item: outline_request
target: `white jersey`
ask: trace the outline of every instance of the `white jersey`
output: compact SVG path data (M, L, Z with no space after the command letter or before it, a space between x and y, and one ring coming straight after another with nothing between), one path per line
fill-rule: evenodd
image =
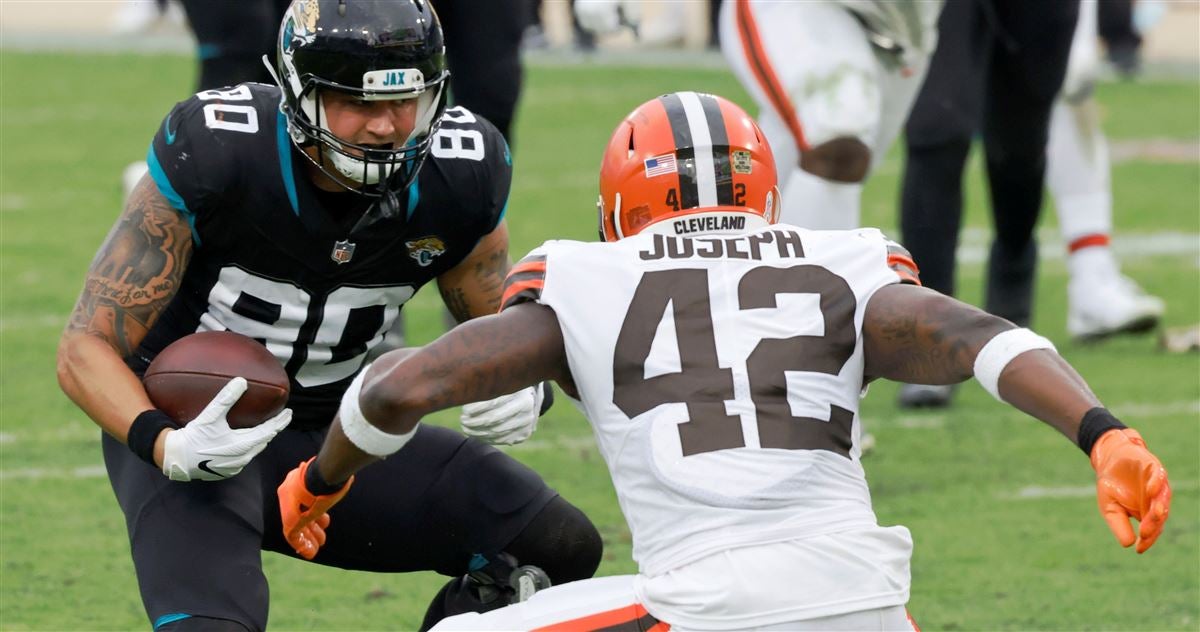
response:
M873 229L816 231L779 224L736 236L686 238L645 233L613 243L547 242L512 268L503 308L531 299L552 308L557 315L581 408L590 421L632 534L634 557L643 576L654 578L727 549L852 532L878 538L877 525L859 456L857 411L864 380L861 328L868 299L881 287L917 277L908 253ZM903 559L903 580L891 583L891 601L907 599L908 531L904 532L891 540ZM878 568L857 563L863 577L850 578L849 584L873 584Z

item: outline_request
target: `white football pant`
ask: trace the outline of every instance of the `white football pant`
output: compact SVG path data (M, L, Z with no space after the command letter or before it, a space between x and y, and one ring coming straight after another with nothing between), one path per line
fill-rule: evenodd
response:
M610 628L639 621L652 632L669 629L675 632L687 632L686 628L666 622L657 622L638 601L635 592L635 575L621 575L581 580L540 591L527 601L484 613L468 613L446 618L431 628L431 632L546 629L566 632ZM799 621L794 621L759 627L738 626L730 629L742 630L806 632L811 631L894 631L912 632L917 629L902 605Z
M873 47L863 26L851 12L832 2L748 2L748 11L739 12L740 1L730 0L722 4L719 22L722 50L740 81L759 105L758 122L774 151L782 196L782 222L813 229L846 229L859 227L862 183L832 182L799 169L799 151L842 137L856 138L871 150L872 169L882 160L907 117L928 68L928 55L906 68Z

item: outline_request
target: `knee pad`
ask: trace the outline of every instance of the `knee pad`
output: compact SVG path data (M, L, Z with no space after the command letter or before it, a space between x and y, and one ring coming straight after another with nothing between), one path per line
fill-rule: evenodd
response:
M504 550L516 558L519 564L533 564L544 570L555 585L592 577L598 567L603 549L602 539L595 527L584 513L557 495Z
M803 170L828 180L844 183L859 182L865 178L871 163L871 151L863 141L854 137L839 137L801 152L800 165Z

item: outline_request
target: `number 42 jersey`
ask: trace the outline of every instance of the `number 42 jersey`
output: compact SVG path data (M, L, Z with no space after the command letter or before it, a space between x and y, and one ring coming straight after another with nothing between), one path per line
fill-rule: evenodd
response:
M919 283L908 252L873 229L816 232L781 224L734 236L687 238L644 233L614 243L546 242L510 271L502 309L531 299L552 308L558 318L581 409L590 421L632 533L633 553L643 576L657 577L725 550L853 532L863 537L829 544L837 550L796 557L794 574L815 574L824 596L791 594L785 620L905 603L911 542L904 527L878 527L859 456L858 402L864 386L862 326L866 304L877 289L898 282ZM720 625L719 617L696 617L682 608L662 612L676 625ZM841 584L854 596L835 594Z

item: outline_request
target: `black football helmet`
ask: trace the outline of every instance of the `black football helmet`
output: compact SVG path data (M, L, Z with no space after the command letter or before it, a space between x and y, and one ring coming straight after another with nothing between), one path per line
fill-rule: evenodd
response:
M337 174L358 184L352 190L368 196L392 198L411 184L429 151L446 105L448 77L442 30L437 16L427 0L294 0L282 19L278 41L276 76L283 94L281 105L292 141L301 148L314 145L320 148L316 159L309 158L327 175ZM329 130L320 96L322 90L334 90L356 95L365 100L419 98L416 125L403 147L385 149L357 145L336 136Z

